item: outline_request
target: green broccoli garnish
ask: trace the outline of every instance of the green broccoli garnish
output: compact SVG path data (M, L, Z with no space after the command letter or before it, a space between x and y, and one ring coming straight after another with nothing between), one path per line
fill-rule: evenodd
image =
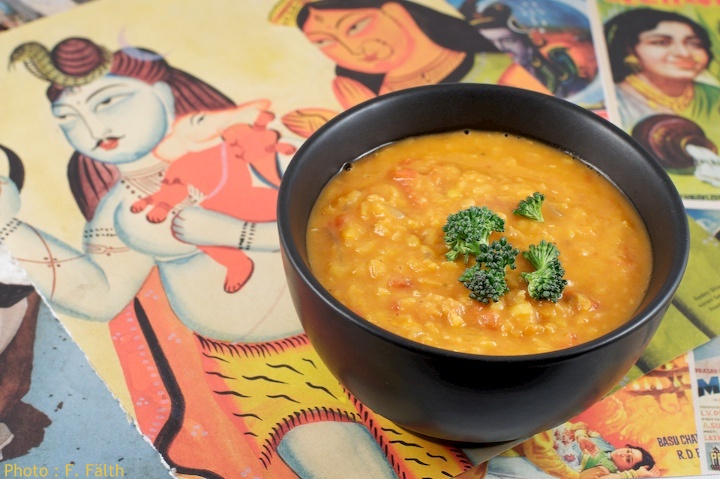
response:
M500 296L509 291L505 278L505 267L516 269L515 258L519 254L519 250L515 248L508 242L506 236L487 245L480 245L480 252L476 257L477 263L466 269L459 279L470 291L469 298L487 303L491 300L497 302Z
M491 232L504 232L504 220L485 206L481 207L471 206L471 207L448 216L446 224L443 226L444 240L450 251L446 252L446 257L449 261L453 261L460 255L464 255L466 263L471 254L476 255L480 254L480 245L488 245Z
M515 259L519 252L519 250L515 248L508 242L507 238L503 236L498 240L493 241L490 245L481 245L480 252L476 257L477 263L483 265L488 269L495 269L504 271L505 267L516 268Z
M495 302L499 301L499 297L510 290L505 280L505 275L504 270L495 268L489 269L483 269L480 264L476 264L466 269L459 279L470 292L469 297L487 304L491 299Z
M517 207L513 212L515 215L524 216L531 219L542 222L544 221L541 208L544 200L544 194L536 192L520 201Z
M530 245L528 251L525 251L521 254L537 269L531 273L524 272L520 273L521 277L528 282L528 292L533 299L540 300L549 300L556 303L561 297L567 282L563 277L565 272L558 258L560 253L555 245L542 239L538 245Z

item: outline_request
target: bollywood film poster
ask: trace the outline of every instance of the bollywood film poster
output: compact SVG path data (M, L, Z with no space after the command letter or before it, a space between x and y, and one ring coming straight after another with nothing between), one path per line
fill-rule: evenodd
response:
M606 117L605 98L601 56L603 55L602 44L594 40L600 33L593 23L594 3L581 0L447 0L499 50L508 54L516 64L531 76L533 81L540 84L536 89L559 97L588 109Z
M0 32L11 29L45 16L49 16L69 10L77 5L92 0L0 0Z
M670 477L717 475L720 470L720 340L716 339L665 364L622 388L571 420L536 436L489 460L486 466L485 479L513 478L556 479Z
M653 154L669 174L688 205L695 207L709 207L702 202L714 202L711 206L716 207L720 198L720 160L717 153L720 140L720 65L717 60L720 49L720 9L716 2L696 2L692 1L660 2L599 0L597 4L602 22L612 80L612 95L608 95L610 116Z

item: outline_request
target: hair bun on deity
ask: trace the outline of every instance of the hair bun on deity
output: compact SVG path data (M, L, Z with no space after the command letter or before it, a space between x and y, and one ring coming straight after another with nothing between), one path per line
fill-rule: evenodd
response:
M66 39L61 42L54 47L51 54L52 61L59 71L71 76L81 77L106 64L108 60L107 55L105 50L88 39L75 37Z
M50 53L44 45L37 42L27 42L15 48L11 55L10 64L22 62L32 74L43 80L50 82L54 88L74 87L86 84L104 75L110 70L113 56L112 52L86 39L73 37L61 41Z

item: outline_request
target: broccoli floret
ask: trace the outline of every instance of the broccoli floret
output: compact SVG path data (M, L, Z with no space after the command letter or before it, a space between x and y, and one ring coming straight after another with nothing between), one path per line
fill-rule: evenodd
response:
M528 251L523 252L523 256L537 269L545 268L545 265L558 258L560 253L555 244L549 242L545 240L541 240L537 245L531 245L528 247Z
M520 273L521 277L528 282L528 292L533 299L540 300L548 300L556 303L561 297L567 282L563 277L565 272L558 258L560 253L555 245L542 239L538 245L530 245L528 251L524 251L523 256L537 269L531 273L524 272Z
M479 253L476 257L476 264L466 269L459 279L470 291L469 297L487 304L491 299L495 302L499 301L499 297L509 291L505 278L505 267L516 269L515 260L520 251L513 247L504 236L497 240L493 241L490 245L481 245Z
M520 251L515 248L508 242L507 238L503 236L498 240L493 241L490 245L481 245L480 252L476 257L477 263L484 265L488 269L496 269L504 271L505 267L512 269L516 268L515 260Z
M491 300L495 302L499 301L499 297L510 290L505 280L505 274L503 269L491 268L493 269L483 269L480 264L476 264L466 269L459 279L470 291L469 298L486 303Z
M471 207L448 216L446 224L443 226L444 240L450 251L446 253L446 257L449 261L453 261L460 255L464 255L466 263L470 255L479 255L481 245L488 245L491 232L504 232L504 220L485 206L481 207L471 206Z
M517 207L513 212L515 215L522 216L538 221L543 222L544 220L541 209L544 198L544 194L536 192L520 201Z

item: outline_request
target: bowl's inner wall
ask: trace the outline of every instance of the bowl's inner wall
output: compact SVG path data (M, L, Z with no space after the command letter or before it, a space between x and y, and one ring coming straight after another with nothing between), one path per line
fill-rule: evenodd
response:
M319 286L310 273L306 253L306 225L315 200L325 184L337 174L345 163L356 159L381 145L412 136L467 129L500 131L536 139L571 153L605 174L632 201L645 223L652 240L653 256L653 277L642 308L657 308L657 297L676 286L667 282L668 277L679 277L685 263L677 259L687 248L687 225L681 201L668 177L647 151L617 128L588 111L564 101L538 94L509 88L488 86L479 90L476 85L453 85L449 91L441 86L398 92L367 103L363 108L349 110L329 123L301 147L286 173L280 193L279 211L281 227L288 227L293 241L286 245L291 256L299 257L305 263L296 265L305 272L310 283Z

